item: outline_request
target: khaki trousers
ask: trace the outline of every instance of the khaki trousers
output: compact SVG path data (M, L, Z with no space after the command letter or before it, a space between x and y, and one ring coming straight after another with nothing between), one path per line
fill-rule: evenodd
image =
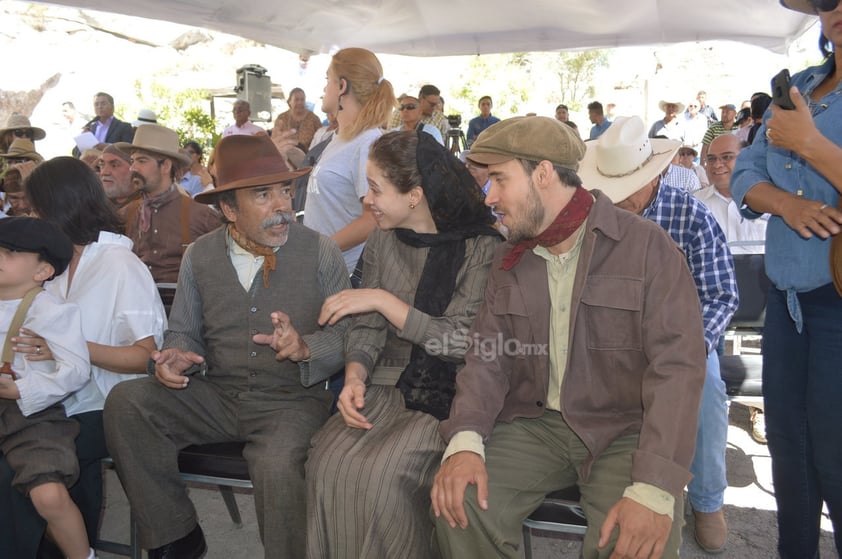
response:
M616 527L608 546L598 549L599 531L609 509L621 499L624 491L631 483L632 452L637 448L638 438L636 434L622 437L613 442L593 465L587 482L579 476L579 468L588 456L588 451L580 439L571 431L558 412L548 411L540 418L530 419L522 418L510 423L497 423L486 445L486 466L489 483L489 508L485 512L478 507L476 486L469 484L464 501L468 522L467 529L450 528L443 516L436 519L436 536L444 559L485 558L519 558L522 539L522 521L541 504L547 493L575 484L579 486L582 506L588 520L588 527L583 546L583 558L588 559L607 559L613 550L618 534ZM673 526L663 554L664 559L678 558L683 522L683 497L676 498Z

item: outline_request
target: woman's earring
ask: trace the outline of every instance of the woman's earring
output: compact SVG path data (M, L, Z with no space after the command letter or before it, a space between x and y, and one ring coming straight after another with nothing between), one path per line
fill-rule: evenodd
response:
M409 205L410 210L411 209L415 209L416 205L417 204L411 203Z

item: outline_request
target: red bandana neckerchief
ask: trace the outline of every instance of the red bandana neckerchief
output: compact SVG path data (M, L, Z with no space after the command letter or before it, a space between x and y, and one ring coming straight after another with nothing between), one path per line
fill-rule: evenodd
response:
M555 246L565 240L580 227L587 218L594 201L593 197L588 191L581 187L577 187L576 191L570 201L561 211L552 223L541 233L537 237L517 243L504 258L501 266L502 270L511 270L520 260L525 251L539 245L545 247Z
M260 244L253 241L237 230L232 224L227 228L233 240L242 248L251 254L256 256L260 256L264 258L263 267L263 282L265 288L269 288L269 278L270 272L276 270L276 257L274 248Z

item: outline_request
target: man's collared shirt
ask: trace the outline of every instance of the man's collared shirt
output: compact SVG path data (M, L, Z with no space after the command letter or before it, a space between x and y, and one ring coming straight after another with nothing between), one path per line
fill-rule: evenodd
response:
M763 253L768 219L768 214L754 220L748 219L742 216L733 199L724 197L713 185L695 193L696 197L705 204L714 216L722 229L729 244L729 248L733 254L758 253ZM733 245L735 241L741 243L755 241L756 245Z
M601 124L594 124L591 129L589 139L594 140L598 138L602 134L610 127L611 123L606 117Z
M643 211L642 216L660 225L680 247L685 255L701 301L707 353L711 352L717 345L738 305L736 278L731 254L724 234L713 215L701 202L691 195L661 182L658 191L649 206Z
M97 125L94 130L94 135L99 143L105 143L107 134L110 127L114 120L114 116L112 114L105 122L97 121Z
M226 232L226 239L229 257L237 275L239 283L243 286L244 290L249 291L257 273L262 271L263 267L264 257L254 255L242 248L232 237L229 232ZM274 251L276 254L280 247L274 247Z

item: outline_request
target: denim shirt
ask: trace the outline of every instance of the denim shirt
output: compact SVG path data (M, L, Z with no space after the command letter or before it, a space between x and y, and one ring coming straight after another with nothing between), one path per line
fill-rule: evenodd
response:
M833 207L837 207L839 195L833 185L796 153L779 147L770 146L765 135L766 123L772 112L767 109L762 125L751 147L742 151L738 157L730 187L732 197L745 217L752 219L761 216L746 205L744 201L747 192L758 183L768 182L785 191L795 194L799 191L807 199L819 201ZM801 331L801 314L796 293L811 291L832 281L829 262L830 239L824 240L816 236L806 239L790 228L780 216L771 215L767 229L765 265L767 275L778 289L786 291L789 311L797 329ZM822 64L797 73L792 81L807 101L816 126L822 134L835 144L842 145L842 88L838 86L817 103L809 99L812 93L834 69L834 61L831 56Z

